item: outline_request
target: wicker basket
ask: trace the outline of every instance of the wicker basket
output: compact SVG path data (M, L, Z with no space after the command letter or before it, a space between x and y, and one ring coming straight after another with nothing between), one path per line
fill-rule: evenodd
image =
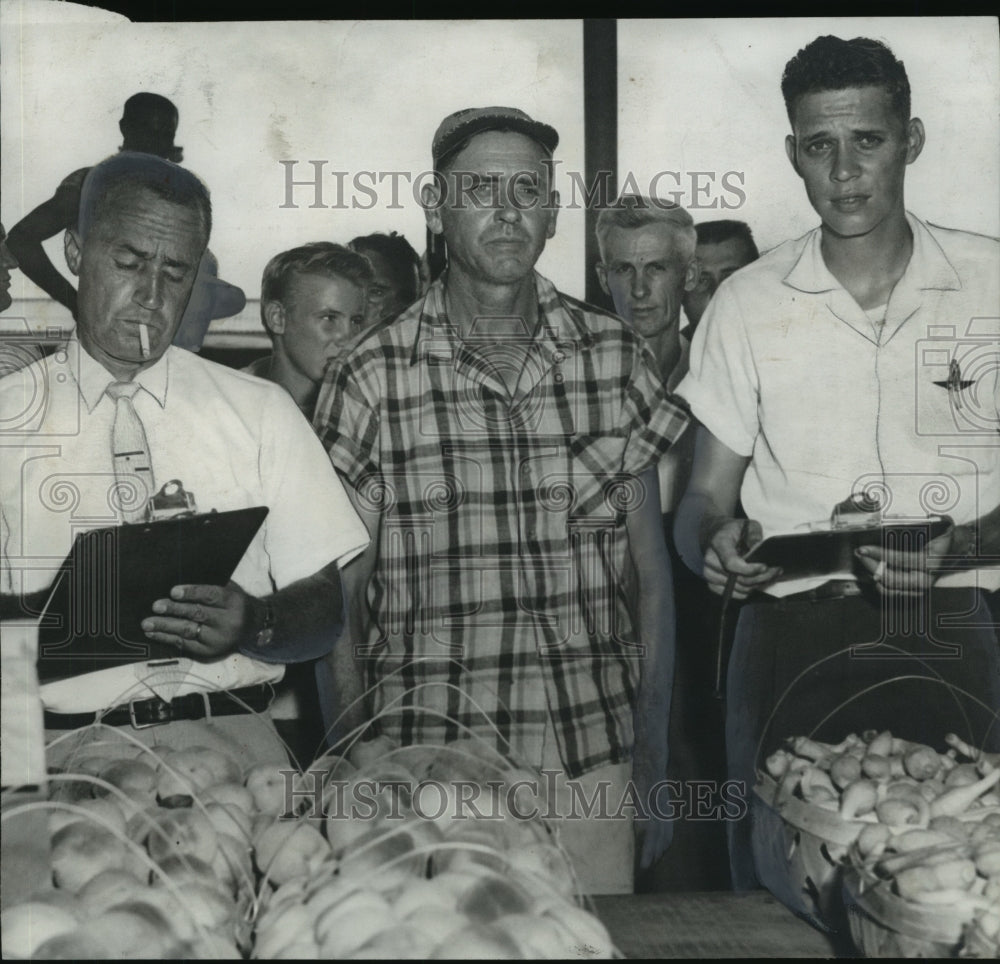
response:
M860 952L866 957L953 958L958 956L962 943L963 929L971 920L953 909L914 904L896 895L890 890L890 883L861 873L855 866L844 870L842 890L852 939Z
M963 938L963 945L959 957L973 959L1000 959L1000 935L993 937L987 934L981 918L977 918L965 927Z
M841 872L848 850L866 824L858 821L845 821L836 814L810 804L784 791L785 787L766 774L760 773L755 788L752 815L752 833L754 857L758 879L783 904L821 929L837 932L845 928L841 894Z

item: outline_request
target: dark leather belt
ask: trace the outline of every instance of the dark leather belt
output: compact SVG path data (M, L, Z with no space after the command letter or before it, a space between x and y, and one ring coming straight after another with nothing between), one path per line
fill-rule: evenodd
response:
M776 603L792 601L807 601L811 602L860 596L865 594L865 589L857 580L830 580L812 589L780 597L765 593L761 593L754 596L751 601L755 603L762 602Z
M235 690L207 693L192 693L167 701L156 698L135 700L104 712L68 714L44 711L44 724L47 729L77 729L98 722L114 726L130 725L138 729L184 720L197 720L215 716L233 715L263 711L270 705L274 692L270 685L263 684Z

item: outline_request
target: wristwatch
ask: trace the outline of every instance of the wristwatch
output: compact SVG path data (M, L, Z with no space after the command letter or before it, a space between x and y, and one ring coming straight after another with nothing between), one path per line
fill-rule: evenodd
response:
M961 547L960 555L962 560L971 562L977 559L978 555L978 533L977 526L973 523L962 525L956 527L956 534L964 534L964 546Z
M264 600L264 618L263 623L256 636L256 646L259 648L264 648L271 644L274 634L274 629L276 621L273 606L268 602Z

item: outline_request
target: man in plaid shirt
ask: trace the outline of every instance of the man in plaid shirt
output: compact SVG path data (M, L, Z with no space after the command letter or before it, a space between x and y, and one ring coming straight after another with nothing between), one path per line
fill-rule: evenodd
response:
M377 326L325 377L313 424L373 534L371 549L344 571L350 639L338 645L336 674L343 704L352 666L363 665L383 734L404 743L453 741L474 732L529 767L560 771L557 798L569 800L565 779L608 790L608 812L620 819L561 821L584 891L608 892L632 889L632 815L644 817L647 792L665 775L667 722L674 653L671 574L660 523L656 463L686 424L686 414L671 401L655 372L649 349L617 318L563 295L533 268L555 229L558 197L551 184L551 154L559 139L555 130L512 108L480 108L454 113L439 126L432 149L437 179L422 192L427 224L447 242L449 268L424 296L394 321ZM649 866L669 840L669 822L635 820L642 838L641 865ZM630 598L621 579L631 566L640 592ZM630 776L639 802L627 795Z

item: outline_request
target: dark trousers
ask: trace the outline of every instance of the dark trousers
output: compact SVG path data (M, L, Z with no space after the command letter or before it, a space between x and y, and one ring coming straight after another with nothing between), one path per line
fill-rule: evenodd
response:
M789 736L806 735L828 742L840 742L849 732L889 729L895 735L945 750L944 735L953 731L974 745L993 750L1000 748L1000 646L988 599L975 589L939 589L920 599L859 596L814 601L798 598L756 600L742 607L728 672L726 727L728 776L745 782L749 794L765 758ZM755 888L749 817L728 824L731 871L735 890Z

